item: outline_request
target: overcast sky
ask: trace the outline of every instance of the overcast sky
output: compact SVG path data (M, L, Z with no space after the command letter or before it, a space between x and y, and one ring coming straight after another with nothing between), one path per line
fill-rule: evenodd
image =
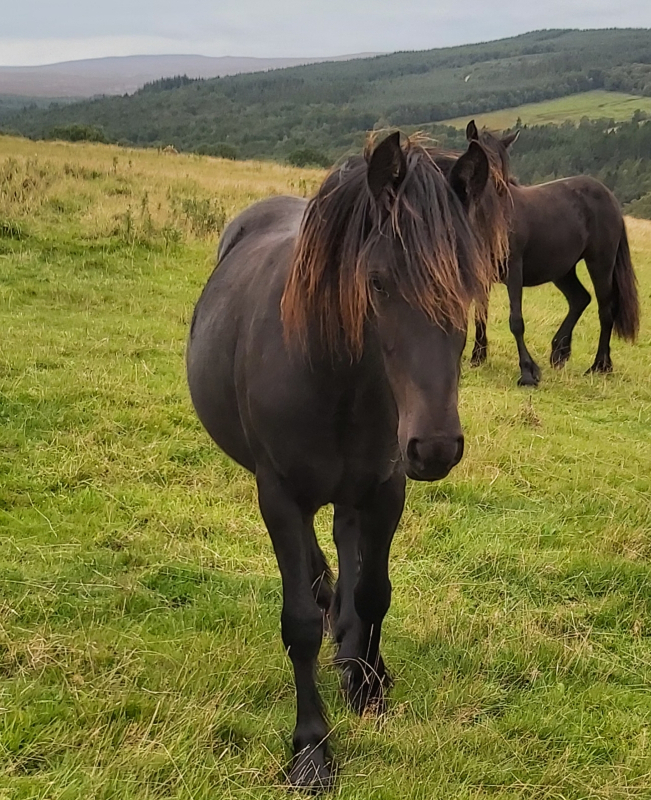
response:
M25 65L113 55L183 53L215 56L230 55L266 57L285 56L317 56L429 48L487 40L543 28L651 27L651 0L496 0L319 0L135 0L2 0L0 31L0 65Z

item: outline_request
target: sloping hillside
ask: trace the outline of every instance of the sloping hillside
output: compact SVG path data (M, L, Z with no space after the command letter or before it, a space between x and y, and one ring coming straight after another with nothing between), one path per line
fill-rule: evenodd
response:
M108 139L140 145L173 144L180 149L206 151L225 143L240 157L285 157L298 148L314 148L334 157L359 142L363 131L378 125L421 125L455 117L483 112L598 89L614 90L651 95L651 30L541 31L489 43L418 52L400 53L341 63L325 63L270 72L200 81L171 89L164 82L127 97L108 98L40 111L32 110L13 116L9 127L29 136L46 137L56 128L77 124L102 127Z

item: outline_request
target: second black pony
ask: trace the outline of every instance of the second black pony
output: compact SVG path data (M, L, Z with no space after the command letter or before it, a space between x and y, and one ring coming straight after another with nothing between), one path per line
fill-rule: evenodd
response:
M522 288L552 282L567 298L569 311L552 340L551 365L561 368L570 357L573 329L592 298L575 273L578 262L584 260L593 283L598 305L601 330L596 357L588 372L611 373L610 339L612 331L622 338L634 342L639 328L639 301L624 220L616 198L602 183L588 176L577 176L534 186L521 186L508 175L508 149L518 136L517 131L500 138L485 130L480 133L472 120L465 129L468 140L481 142L491 160L493 180L498 181L509 220L509 253L501 278L507 287L510 305L510 328L517 342L521 374L518 385L537 386L541 374L524 341L525 327L522 312ZM487 355L486 308L478 308L476 315L476 336L471 363L476 366L484 362Z

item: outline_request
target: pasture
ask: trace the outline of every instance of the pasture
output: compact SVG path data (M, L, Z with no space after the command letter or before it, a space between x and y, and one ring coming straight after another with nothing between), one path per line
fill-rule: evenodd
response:
M626 93L601 90L594 90L541 102L524 104L520 106L474 115L478 126L500 131L513 127L519 118L524 125L560 124L564 122L572 122L578 124L582 118L597 119L612 119L616 121L627 121L631 119L636 110L651 114L651 98ZM468 121L468 115L454 119L446 120L441 123L464 129Z
M225 220L256 199L275 193L310 194L322 173L274 165L0 137L0 798L4 800L282 798L294 704L291 670L279 639L280 580L268 536L257 512L253 479L216 450L194 416L185 383L183 353L193 305L210 272L219 231ZM642 305L641 341L633 347L613 341L614 376L583 376L595 353L599 326L594 301L576 328L572 359L562 373L545 366L539 390L518 390L515 346L508 328L506 292L498 286L491 305L489 363L473 372L464 359L460 409L468 447L462 463L441 484L409 484L407 505L390 561L395 596L384 627L384 656L396 679L386 714L358 719L343 706L327 641L322 652L321 687L330 712L339 772L333 798L380 800L498 799L561 800L648 798L651 773L651 223L628 219ZM542 366L547 364L551 338L566 308L553 286L525 291L527 342ZM334 563L327 512L318 517L319 540Z

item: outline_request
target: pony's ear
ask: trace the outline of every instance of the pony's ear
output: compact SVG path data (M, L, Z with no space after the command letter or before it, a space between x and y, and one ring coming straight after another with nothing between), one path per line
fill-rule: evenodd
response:
M466 139L469 141L479 141L479 132L474 119L467 124L466 130Z
M457 159L450 173L449 182L452 189L466 208L480 197L485 187L489 177L489 161L483 147L473 139L470 143L467 151Z
M501 138L501 142L504 146L507 149L516 142L520 135L520 129L506 135Z
M403 181L406 171L406 160L400 144L400 132L395 132L387 137L375 147L368 164L367 174L368 186L374 198L378 200L386 189L390 187L395 189Z

